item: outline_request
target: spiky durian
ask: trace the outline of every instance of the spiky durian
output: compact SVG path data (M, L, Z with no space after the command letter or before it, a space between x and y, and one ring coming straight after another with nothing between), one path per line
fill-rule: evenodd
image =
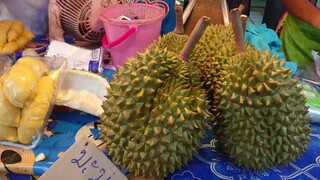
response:
M210 100L211 110L214 116L218 116L217 105L218 103L215 98L216 94L215 91L218 79L221 77L220 72L224 69L225 65L229 63L229 58L235 55L235 48L234 37L233 32L231 28L223 25L210 25L205 30L196 46L192 52L190 59L190 62L196 66L200 70L201 74L201 79L204 83L204 87L202 87L208 91L208 100ZM213 116L213 120L215 119Z
M120 163L131 170L136 176L151 177L163 177L184 165L192 158L192 153L196 153L195 149L200 143L200 139L205 136L204 129L207 127L206 120L209 115L206 98L206 93L202 90L196 69L190 67L173 53L164 49L147 49L144 53L138 54L136 58L127 60L124 64L114 76L114 80L110 84L108 91L107 99L103 104L104 113L100 117L102 123L101 130L101 136L114 160Z
M245 168L260 170L278 165L285 165L297 158L306 150L307 143L311 139L307 136L311 131L309 124L311 118L307 116L308 108L305 104L306 99L301 93L302 88L297 86L297 79L291 77L292 71L283 67L285 61L278 61L275 56L271 56L269 52L261 52L257 50L250 50L245 53L234 57L232 62L222 73L221 81L219 84L221 88L218 92L220 102L219 109L223 118L218 121L219 133L218 140L222 145L224 149L236 163Z
M178 54L180 53L188 39L188 36L186 35L180 35L173 32L170 32L160 37L152 43L148 49L153 48L167 48L167 50L175 53Z

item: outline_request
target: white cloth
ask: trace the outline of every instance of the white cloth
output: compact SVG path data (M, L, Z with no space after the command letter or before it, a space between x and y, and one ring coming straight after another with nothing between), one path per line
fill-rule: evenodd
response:
M48 6L49 0L0 0L0 19L21 20L24 22L27 29L32 31L35 35L44 34L46 34L48 30Z

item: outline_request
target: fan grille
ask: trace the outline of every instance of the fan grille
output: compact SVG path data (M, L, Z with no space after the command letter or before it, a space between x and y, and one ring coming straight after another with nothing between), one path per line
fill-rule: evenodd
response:
M91 26L90 23L91 8L92 0L57 0L57 3L61 10L61 23L63 30L73 37L74 38L78 40L84 41L95 42L100 42L104 31L102 28L99 32L94 31Z

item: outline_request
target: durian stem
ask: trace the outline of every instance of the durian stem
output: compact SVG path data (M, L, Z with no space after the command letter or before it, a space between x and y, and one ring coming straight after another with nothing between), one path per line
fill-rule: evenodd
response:
M174 32L177 34L182 34L180 35L184 34L183 16L183 11L181 3L176 3L175 5L176 21L176 26Z
M242 4L240 4L238 8L239 9L239 13L242 14L245 8L246 7Z
M198 21L196 25L190 35L188 39L188 40L180 53L180 57L185 61L188 62L189 57L192 51L199 40L201 36L209 24L210 18L205 16L202 16Z
M243 33L245 37L246 27L247 19L247 15L242 14L241 16L240 14L241 24L242 22Z
M245 44L243 28L242 27L242 23L240 17L240 12L238 8L237 8L230 10L230 19L231 23L235 38L236 52L237 54L244 53L246 52L246 48Z

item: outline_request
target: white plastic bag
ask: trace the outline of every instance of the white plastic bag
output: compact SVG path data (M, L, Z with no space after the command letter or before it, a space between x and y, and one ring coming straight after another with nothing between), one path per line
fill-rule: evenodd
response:
M317 71L318 76L320 76L320 55L319 57L320 52L319 52L312 50L311 53L313 56L314 61L315 65L316 73Z
M37 35L46 34L48 30L48 6L49 0L0 0L0 19L21 20L25 23L26 28L30 30L35 34Z

